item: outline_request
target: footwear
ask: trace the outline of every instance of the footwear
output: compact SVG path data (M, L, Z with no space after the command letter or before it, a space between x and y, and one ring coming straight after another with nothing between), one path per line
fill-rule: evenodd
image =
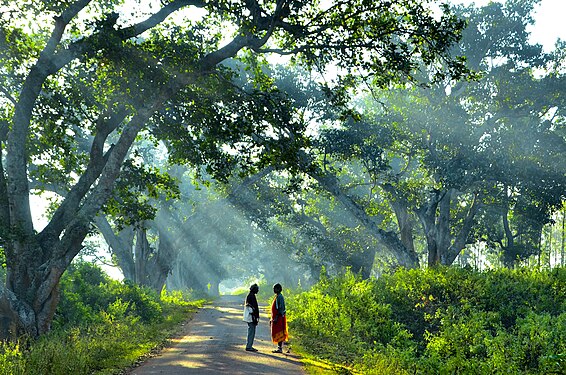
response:
M276 353L282 353L282 348L278 348L276 349L275 349L271 352Z
M253 348L247 348L244 350L251 352L257 352L258 350L252 347Z

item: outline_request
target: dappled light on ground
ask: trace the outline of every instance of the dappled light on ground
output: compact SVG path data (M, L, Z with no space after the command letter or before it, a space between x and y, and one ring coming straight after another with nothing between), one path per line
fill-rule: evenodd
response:
M164 351L158 356L147 361L141 366L131 371L131 375L166 374L271 374L304 374L299 358L292 353L276 354L270 351L275 347L271 344L267 314L262 315L258 328L254 345L259 351L255 353L244 351L247 329L247 325L242 320L242 308L243 297L223 296L214 305L206 306L198 312L188 326L182 337L172 340L172 346Z

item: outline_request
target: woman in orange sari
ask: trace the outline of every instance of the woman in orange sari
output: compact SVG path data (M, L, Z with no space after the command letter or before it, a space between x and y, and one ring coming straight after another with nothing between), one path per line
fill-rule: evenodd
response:
M273 286L273 290L276 295L271 306L271 333L272 341L277 344L277 349L273 350L274 353L282 353L282 348L283 342L287 341L288 337L286 317L285 301L283 295L281 294L282 290L282 286L278 283Z

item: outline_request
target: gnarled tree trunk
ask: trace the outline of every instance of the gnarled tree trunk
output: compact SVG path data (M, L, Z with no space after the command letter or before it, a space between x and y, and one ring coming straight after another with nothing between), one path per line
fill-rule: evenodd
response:
M451 234L451 210L452 198L455 193L455 189L449 189L446 191L440 191L436 190L431 193L429 200L426 204L414 210L421 222L427 243L428 257L428 266L432 267L439 264L446 265L451 265L464 248L467 240L472 228L475 215L479 208L479 201L475 194L472 203L464 218L463 223L455 235Z

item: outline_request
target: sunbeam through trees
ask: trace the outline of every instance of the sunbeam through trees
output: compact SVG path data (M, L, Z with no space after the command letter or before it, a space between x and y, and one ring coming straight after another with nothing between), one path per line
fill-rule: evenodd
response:
M465 284L483 276L481 293L500 293L506 282L529 283L530 272L541 272L547 330L565 315L564 304L552 308L547 300L560 297L544 289L562 285L566 254L566 43L558 39L552 49L533 42L531 32L540 0L489 2L481 5L445 4L431 0L99 0L0 0L0 276L0 339L6 341L5 353L23 337L31 344L80 323L80 312L93 324L159 324L188 298L216 298L223 293L244 291L251 282L258 282L267 300L271 284L280 283L290 290L290 321L306 350L318 351L311 339L319 334L331 345L349 328L359 342L345 345L344 357L333 358L323 342L319 347L331 360L354 371L358 356L408 372L401 358L415 357L419 372L473 373L474 367L443 366L431 357L464 362L476 354L454 350L451 358L441 340L464 340L443 327L466 318L487 330L485 340L500 340L503 348L530 325L530 310L512 314L490 305L492 296L479 297L473 306L451 297L471 298ZM345 292L355 301L377 308L327 321L336 336L324 333L304 316L319 316L312 310L324 301L325 292L330 300ZM511 373L538 374L564 365L564 346L541 346L515 357ZM488 349L478 343L481 371L501 368ZM436 287L386 284L428 277L441 277ZM85 266L84 261L119 270L119 280L109 281L97 266ZM412 348L411 355L397 351L396 339ZM379 318L383 337L367 321ZM156 317L145 321L142 304ZM536 299L522 295L530 309ZM386 352L397 362L385 361Z

